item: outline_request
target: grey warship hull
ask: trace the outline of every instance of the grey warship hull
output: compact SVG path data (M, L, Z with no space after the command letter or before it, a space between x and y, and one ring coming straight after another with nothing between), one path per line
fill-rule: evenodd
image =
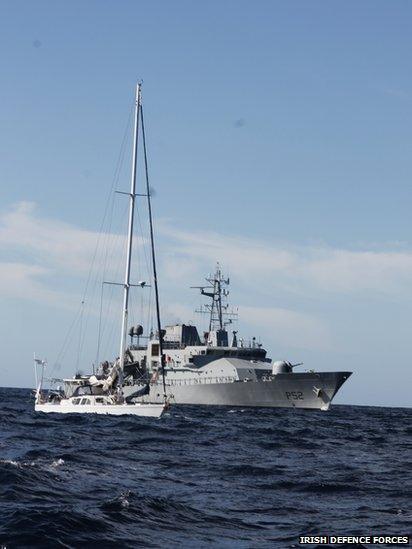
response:
M269 379L252 381L222 381L189 383L184 380L171 380L166 382L167 392L173 404L212 405L238 407L257 407L315 409L328 410L333 399L340 387L350 376L352 372L306 372L304 373L290 373L278 374ZM163 398L162 383L151 384L150 394L147 398L152 402L162 402ZM124 387L124 393L126 397L134 391L134 387Z

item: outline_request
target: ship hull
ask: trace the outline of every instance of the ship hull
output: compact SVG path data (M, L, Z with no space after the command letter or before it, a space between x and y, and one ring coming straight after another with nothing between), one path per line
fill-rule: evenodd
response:
M352 373L350 372L325 372L309 373L289 373L279 374L266 381L238 381L215 383L186 384L179 381L167 380L166 385L168 395L172 404L213 405L224 406L290 408L313 409L328 410L333 399L339 389ZM150 400L160 402L163 397L162 385L158 383L151 386ZM127 396L127 389L124 396Z
M164 404L148 403L129 405L125 404L107 405L100 406L98 405L84 405L62 404L45 403L41 404L35 404L35 411L37 412L66 414L73 413L89 414L112 415L120 416L121 415L129 415L145 417L151 417L160 418L165 408Z

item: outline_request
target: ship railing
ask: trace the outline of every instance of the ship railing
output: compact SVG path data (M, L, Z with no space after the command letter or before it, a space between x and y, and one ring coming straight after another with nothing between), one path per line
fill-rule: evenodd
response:
M166 350L180 350L185 348L187 344L182 344L181 342L177 341L163 341L163 349ZM147 345L141 345L133 344L129 346L130 351L131 350L141 350L146 351L147 349ZM194 345L197 343L193 343Z
M216 377L193 378L181 379L167 380L167 385L174 386L182 386L189 385L193 386L194 385L226 383L232 383L238 380L232 376L218 376Z

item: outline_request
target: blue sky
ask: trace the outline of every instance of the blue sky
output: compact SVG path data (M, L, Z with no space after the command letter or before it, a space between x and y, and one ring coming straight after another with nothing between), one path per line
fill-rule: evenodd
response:
M191 310L200 302L188 289L219 260L233 280L232 301L240 306L239 332L261 335L272 357L303 361L308 368L355 370L337 401L361 404L410 405L412 279L411 220L411 123L410 24L412 9L409 2L293 2L115 2L3 1L0 8L0 67L3 81L0 90L0 243L2 315L0 321L3 360L8 364L2 385L29 386L32 382L31 357L34 350L54 361L80 300L133 100L135 80L144 79L144 100L160 259L165 320L196 320ZM95 312L91 314L81 360L87 364L95 353ZM111 231L121 233L124 204L116 203ZM77 359L74 343L60 371L69 375ZM129 160L127 152L117 188L128 187Z

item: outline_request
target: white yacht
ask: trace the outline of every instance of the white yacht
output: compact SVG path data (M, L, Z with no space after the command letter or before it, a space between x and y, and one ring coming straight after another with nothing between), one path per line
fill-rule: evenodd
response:
M163 374L162 395L160 399L157 395L154 402L146 389L135 391L133 395L125 393L124 386L126 359L126 342L128 329L129 295L131 285L131 264L134 222L135 201L137 196L136 185L139 126L140 121L143 140L146 180L146 194L149 214L152 258L152 268L154 275L154 282L158 330L161 334L158 290L150 195L147 167L146 147L141 96L141 83L136 87L134 122L131 187L129 193L125 193L129 198L128 232L127 237L127 252L124 282L118 285L123 286L122 318L120 336L120 349L119 358L110 364L110 369L105 371L105 376L87 375L87 383L83 383L81 376L77 376L71 380L65 380L65 390L45 390L43 386L46 361L35 358L36 385L35 400L35 411L49 413L86 413L118 415L130 415L156 417L160 417L169 404ZM162 336L158 343L158 354L162 357ZM159 364L163 363L159 358Z

